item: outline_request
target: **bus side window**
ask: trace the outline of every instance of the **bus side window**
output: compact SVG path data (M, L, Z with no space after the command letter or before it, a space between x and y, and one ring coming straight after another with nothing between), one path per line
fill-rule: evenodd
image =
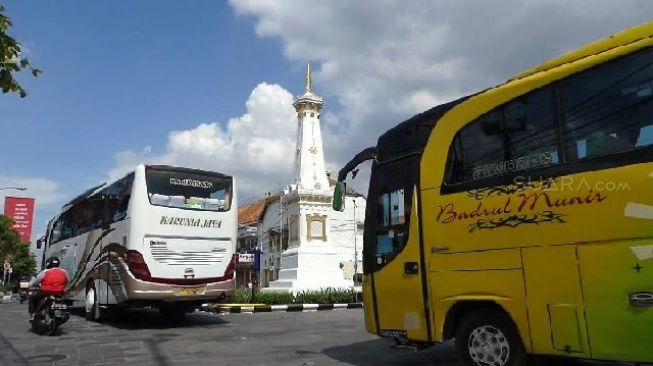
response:
M105 194L109 197L106 203L109 207L110 217L112 218L112 222L120 221L126 218L129 204L134 177L133 173L117 181L105 189Z
M61 240L62 240L62 236L63 218L60 217L54 224L52 229L50 241L51 243L55 243Z
M68 219L70 210L60 216L52 225L49 242L51 244L53 244L66 239L72 236L72 224Z
M73 224L75 228L74 236L83 234L94 229L98 228L102 210L102 200L94 200L88 199L78 203L71 211L73 212Z
M560 84L561 109L568 161L571 161L623 152L653 144L653 48L650 47L631 55L598 66L563 80Z
M462 148L460 140L460 133L457 133L453 140L449 150L447 162L446 168L445 184L453 184L464 181L464 170L463 163Z
M404 189L402 188L379 194L377 204L377 219L376 242L376 251L377 257L391 256L401 251L406 244L407 238L406 212L410 209L406 202Z
M119 201L117 211L114 216L114 220L118 221L126 218L130 200L131 196L131 192L134 178L133 172L121 180L121 185L119 193Z
M542 166L560 163L554 89L550 85L528 93L485 113L462 128L455 136L449 148L444 183L448 185L477 181Z

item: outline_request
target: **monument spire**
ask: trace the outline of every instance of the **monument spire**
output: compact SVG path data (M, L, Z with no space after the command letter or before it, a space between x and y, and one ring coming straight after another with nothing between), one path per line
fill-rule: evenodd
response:
M329 191L329 184L326 173L319 117L323 103L322 98L315 94L312 89L312 83L309 63L306 69L304 94L296 98L293 105L297 112L298 124L298 135L296 152L295 157L295 182L299 188L306 190L322 192Z
M306 71L305 84L305 94L309 94L312 93L312 84L310 70L310 63L307 63Z

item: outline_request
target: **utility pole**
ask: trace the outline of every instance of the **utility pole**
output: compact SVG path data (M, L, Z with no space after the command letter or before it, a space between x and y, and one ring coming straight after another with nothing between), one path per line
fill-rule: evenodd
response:
M279 212L280 218L279 216L280 232L280 249L282 253L283 251L283 229L284 225L283 218L283 189L279 196L280 202L280 207Z
M354 286L358 285L357 284L357 272L358 264L357 245L357 241L358 227L356 219L356 211L357 209L356 198L354 195L353 199L353 203L354 209L353 213L354 223L354 274L353 278Z

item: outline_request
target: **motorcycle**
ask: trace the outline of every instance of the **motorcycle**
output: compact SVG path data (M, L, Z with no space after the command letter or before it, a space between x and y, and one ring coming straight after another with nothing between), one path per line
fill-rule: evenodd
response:
M28 295L27 291L22 289L20 289L19 292L19 298L20 304L23 304L26 300L27 302Z
M34 332L41 335L47 334L51 336L55 335L59 326L66 322L70 316L65 301L57 296L51 295L47 295L42 298L35 312L35 315L31 325Z
M19 287L18 291L20 303L23 304L28 299L29 287L29 281L27 278L23 278L19 283Z

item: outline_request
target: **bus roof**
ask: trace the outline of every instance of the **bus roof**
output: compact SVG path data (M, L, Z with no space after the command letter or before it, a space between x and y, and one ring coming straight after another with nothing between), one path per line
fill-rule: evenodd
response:
M99 191L106 186L112 184L137 170L139 166L156 169L163 170L171 169L182 172L200 174L204 174L208 173L225 178L232 178L231 176L221 173L177 166L161 165L139 164L136 168L125 173L118 178L113 180L108 183L104 182L88 189L62 206L61 212L66 211L69 206L71 206L80 201L91 196Z
M390 159L398 159L404 156L421 153L427 142L431 132L439 119L448 111L456 105L475 95L484 92L483 91L465 96L451 102L439 105L416 115L400 123L387 131L379 137L376 148L376 155L380 162ZM550 60L516 75L506 81L506 83L540 72L593 55L646 38L653 37L653 22L648 22L620 32L598 41L588 44L581 48Z
M105 184L107 183L102 183L100 184L95 186L87 190L81 194L77 196L62 206L62 208L73 205L78 202L81 201L90 196L98 190L107 185Z
M466 100L470 96L465 96L451 102L436 106L424 112L418 114L400 123L383 134L379 137L376 148L377 159L381 162L397 159L402 157L421 153L428 141L430 134L437 122L445 113L456 105Z
M509 81L523 78L530 75L540 72L545 71L564 64L576 61L580 59L601 53L617 47L625 45L643 39L653 37L653 22L648 22L630 28L595 42L590 43L578 49L547 61L539 65L526 70L510 78Z

